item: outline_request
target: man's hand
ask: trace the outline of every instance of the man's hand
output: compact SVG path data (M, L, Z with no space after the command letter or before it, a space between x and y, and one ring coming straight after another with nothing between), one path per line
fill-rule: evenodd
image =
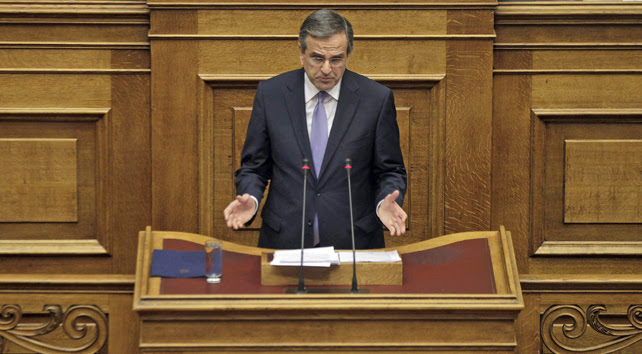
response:
M236 230L243 227L254 215L256 208L255 200L247 193L243 195L237 195L235 200L230 203L224 210L224 215L227 226Z
M379 215L380 219L384 225L390 232L391 237L392 236L405 234L406 230L405 223L408 215L405 212L395 201L398 197L400 193L397 189L392 193L387 195L381 203L379 210Z

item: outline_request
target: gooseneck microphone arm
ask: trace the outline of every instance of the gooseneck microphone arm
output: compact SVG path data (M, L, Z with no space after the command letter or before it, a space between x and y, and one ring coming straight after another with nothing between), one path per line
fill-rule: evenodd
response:
M350 177L352 166L352 162L350 158L345 159L345 167L347 174L349 201L350 217L350 221L352 242L353 264L353 275L351 293L359 293L359 289L357 285L356 264L356 249L354 232L353 211L352 203L351 182Z
M306 198L307 174L310 168L309 165L309 159L303 158L302 162L303 178L303 192L302 215L301 242L301 257L299 279L299 286L296 294L307 293L304 283L304 252L305 228L305 224Z

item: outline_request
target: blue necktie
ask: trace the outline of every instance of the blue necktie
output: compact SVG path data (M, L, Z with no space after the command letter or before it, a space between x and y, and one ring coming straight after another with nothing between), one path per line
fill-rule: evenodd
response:
M311 131L310 141L313 161L317 178L319 177L322 163L328 140L328 127L327 116L323 102L328 94L324 91L320 91L318 94L318 101L313 113ZM320 242L319 235L318 214L315 215L313 227L314 241L313 245L316 245Z

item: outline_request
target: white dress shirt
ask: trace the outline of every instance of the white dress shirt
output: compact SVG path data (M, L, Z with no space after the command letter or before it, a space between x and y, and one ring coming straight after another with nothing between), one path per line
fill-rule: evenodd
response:
M318 95L319 89L315 87L305 72L304 73L304 95L306 111L306 119L308 134L308 136L311 136L311 132L313 113L318 100ZM340 93L342 78L332 89L325 91L328 95L323 103L326 112L328 124L328 135L330 134L336 111Z

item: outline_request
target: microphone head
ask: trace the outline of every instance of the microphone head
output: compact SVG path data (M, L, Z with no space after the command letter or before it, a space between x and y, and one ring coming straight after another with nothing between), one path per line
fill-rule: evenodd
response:
M352 168L352 160L350 158L346 158L345 163L345 167L348 168Z
M310 162L308 158L303 158L302 161L302 168L305 169L309 168L309 164Z

